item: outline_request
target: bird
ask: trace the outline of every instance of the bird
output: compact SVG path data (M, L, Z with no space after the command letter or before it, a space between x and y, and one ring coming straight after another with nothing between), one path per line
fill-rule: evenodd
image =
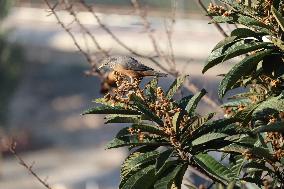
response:
M167 74L156 71L152 68L146 66L134 58L129 56L111 56L102 60L101 66L97 69L108 68L121 74L129 77L131 81L131 84L134 80L135 79L139 79L148 76L165 77L168 75Z

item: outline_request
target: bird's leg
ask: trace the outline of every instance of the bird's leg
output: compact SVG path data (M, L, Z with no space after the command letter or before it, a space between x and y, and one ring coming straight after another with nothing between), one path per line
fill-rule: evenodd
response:
M130 83L133 84L134 82L134 78L132 77L130 77Z

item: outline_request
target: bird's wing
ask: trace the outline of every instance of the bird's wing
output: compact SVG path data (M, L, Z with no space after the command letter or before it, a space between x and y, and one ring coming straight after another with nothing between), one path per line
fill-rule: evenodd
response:
M127 61L126 66L127 68L135 71L144 71L155 70L149 67L144 65L133 58L132 57L128 60L130 61Z

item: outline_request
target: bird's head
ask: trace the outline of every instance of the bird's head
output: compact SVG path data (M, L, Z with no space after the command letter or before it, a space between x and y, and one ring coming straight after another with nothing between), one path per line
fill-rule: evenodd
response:
M107 68L113 69L117 61L117 57L108 57L104 59L103 59L101 63L101 64L98 69Z

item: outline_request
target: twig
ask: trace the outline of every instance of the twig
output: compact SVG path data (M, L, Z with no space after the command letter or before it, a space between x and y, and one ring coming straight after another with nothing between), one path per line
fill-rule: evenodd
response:
M150 56L145 55L141 54L138 52L129 47L116 36L101 20L92 7L88 5L87 4L84 0L80 0L80 2L93 16L101 28L112 37L112 39L116 42L121 46L127 50L132 54L136 56L149 59L151 61L162 70L165 72L169 73L168 70L152 57Z
M15 149L16 147L16 143L13 144L9 146L11 147L9 149L11 153L15 156L19 163L21 165L28 170L28 172L36 178L44 187L48 189L52 189L50 185L46 182L47 181L39 177L33 170L34 162L30 165L27 164L17 153Z
M82 49L73 33L71 32L69 28L67 28L63 22L60 19L55 9L57 9L56 8L58 4L57 2L53 7L49 2L49 0L44 0L46 4L50 10L51 12L55 17L58 22L58 23L68 34L71 37L74 44L77 48L84 56L91 66L92 64L93 66L93 68L91 69L95 70L96 75L102 77L102 73L98 70L95 64L93 64L93 60L92 60L91 56Z
M174 26L176 22L176 14L177 4L177 0L173 0L171 1L172 9L171 22L169 27L166 27L166 32L168 40L170 52L171 61L174 67L176 66L174 51L173 46L172 40L172 36L174 31Z
M217 29L224 37L228 37L228 36L224 30L220 25L221 24L215 23L213 23L214 25ZM197 0L198 3L203 10L207 13L208 13L207 9L203 3L202 0ZM211 19L213 19L213 17L209 15L207 16Z
M89 36L96 47L103 55L107 57L108 55L109 57L109 53L101 47L94 35L82 24L78 17L76 12L74 10L72 4L70 4L68 0L64 0L64 4L66 5L66 9L70 14L71 15L72 15L75 21L85 33Z
M165 62L169 65L172 63L166 58L166 56L162 50L160 50L155 38L152 32L149 21L148 21L146 16L145 11L142 12L140 5L137 0L131 0L131 2L137 13L141 18L143 22L144 27L152 43L154 49L158 56Z

